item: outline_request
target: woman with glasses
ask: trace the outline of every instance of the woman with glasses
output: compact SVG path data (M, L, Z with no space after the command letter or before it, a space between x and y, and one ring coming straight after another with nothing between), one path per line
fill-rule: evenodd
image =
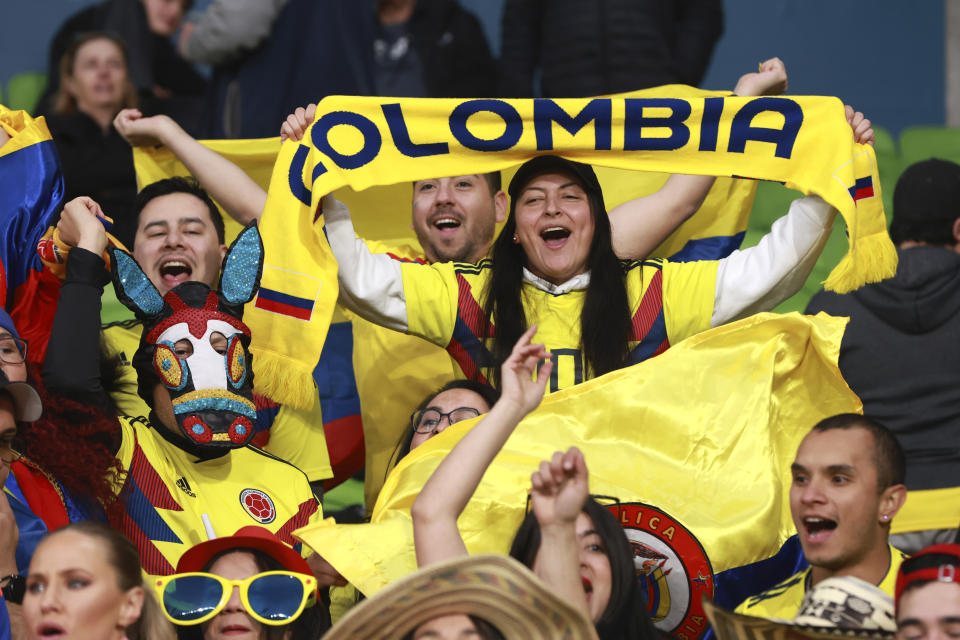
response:
M299 554L262 526L246 526L232 536L213 539L196 545L183 554L177 566L177 573L157 579L154 584L164 615L177 626L179 639L229 640L309 640L320 638L331 624L325 604L318 597L318 584L308 564Z
M132 543L117 531L103 524L91 521L84 521L69 525L47 536L38 547L31 563L23 599L23 617L29 638L66 637L76 640L174 640L173 631L160 612L152 592L144 587L138 554Z
M388 468L388 472L413 449L457 422L474 418L489 411L499 397L499 393L492 387L486 384L470 380L452 380L422 401L412 414L409 422L397 445Z
M517 535L511 554L529 567L553 589L592 620L601 639L653 639L657 636L637 587L630 545L612 513L588 496L588 476L583 454L574 447L565 453L557 452L531 476L531 511ZM411 508L418 565L422 567L468 554L456 522L489 466L519 422L539 405L553 368L543 344L530 344L537 327L532 327L524 333L501 368L502 395L488 414L456 444L427 482Z

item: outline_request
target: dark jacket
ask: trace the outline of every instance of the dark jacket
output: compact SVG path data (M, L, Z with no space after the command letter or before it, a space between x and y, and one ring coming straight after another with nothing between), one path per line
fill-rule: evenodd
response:
M423 73L428 97L442 98L455 97L489 97L495 95L497 80L497 67L479 21L473 14L461 8L455 0L419 0L408 27L423 66Z
M907 454L907 487L912 490L960 486L960 254L942 248L922 246L899 251L899 266L894 278L842 295L821 291L810 300L806 313L823 311L835 316L849 316L851 320L842 342L839 362L844 378L863 401L865 414L875 418L895 432Z
M543 97L580 97L622 92L672 83L698 85L706 70L713 48L723 29L722 1L718 0L507 0L503 14L503 42L501 60L501 95L512 97L532 97L534 70L540 68Z
M73 114L48 116L47 121L59 157L64 179L64 203L78 196L88 196L94 199L114 222L113 232L126 246L131 247L134 234L133 209L137 186L131 147L112 126L104 133L95 121L81 111Z
M319 100L328 95L373 95L373 6L369 2L336 0L289 0L276 19L269 37L255 50L233 62L216 67L208 102L203 136L215 138L255 138L276 136L284 119L297 108Z

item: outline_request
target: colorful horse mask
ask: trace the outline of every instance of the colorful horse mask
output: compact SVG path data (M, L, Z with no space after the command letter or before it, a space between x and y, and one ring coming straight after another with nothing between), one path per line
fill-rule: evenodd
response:
M140 345L132 363L138 374L139 394L152 407L154 386L161 384L168 390L181 434L193 446L235 448L246 444L254 434L255 408L252 398L253 376L249 351L250 329L241 321L244 304L253 298L258 288L263 262L263 247L257 228L252 224L240 233L226 254L219 284L219 294L200 282L183 282L162 297L133 258L125 252L112 248L114 284L118 297L144 324Z

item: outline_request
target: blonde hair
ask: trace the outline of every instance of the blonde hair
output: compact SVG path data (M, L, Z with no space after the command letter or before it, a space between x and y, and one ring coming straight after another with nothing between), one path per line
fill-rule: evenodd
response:
M59 67L60 77L60 84L54 96L52 112L56 114L72 114L77 112L77 99L66 89L67 81L73 76L77 55L81 47L88 43L96 40L105 39L116 45L121 52L125 68L128 66L128 57L126 45L122 39L103 31L94 31L79 35L66 50L61 58ZM120 109L137 107L138 101L137 91L127 74L124 83L123 99Z

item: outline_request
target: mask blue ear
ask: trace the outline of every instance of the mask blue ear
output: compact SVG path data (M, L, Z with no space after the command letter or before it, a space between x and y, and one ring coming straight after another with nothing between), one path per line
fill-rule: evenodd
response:
M264 252L262 241L255 222L251 222L236 238L229 249L224 260L219 286L220 295L230 304L239 305L244 304L252 300L258 289L263 266Z
M114 248L109 248L113 265L113 280L116 294L119 300L139 317L144 318L156 316L162 312L165 304L162 297L131 255L124 251Z

